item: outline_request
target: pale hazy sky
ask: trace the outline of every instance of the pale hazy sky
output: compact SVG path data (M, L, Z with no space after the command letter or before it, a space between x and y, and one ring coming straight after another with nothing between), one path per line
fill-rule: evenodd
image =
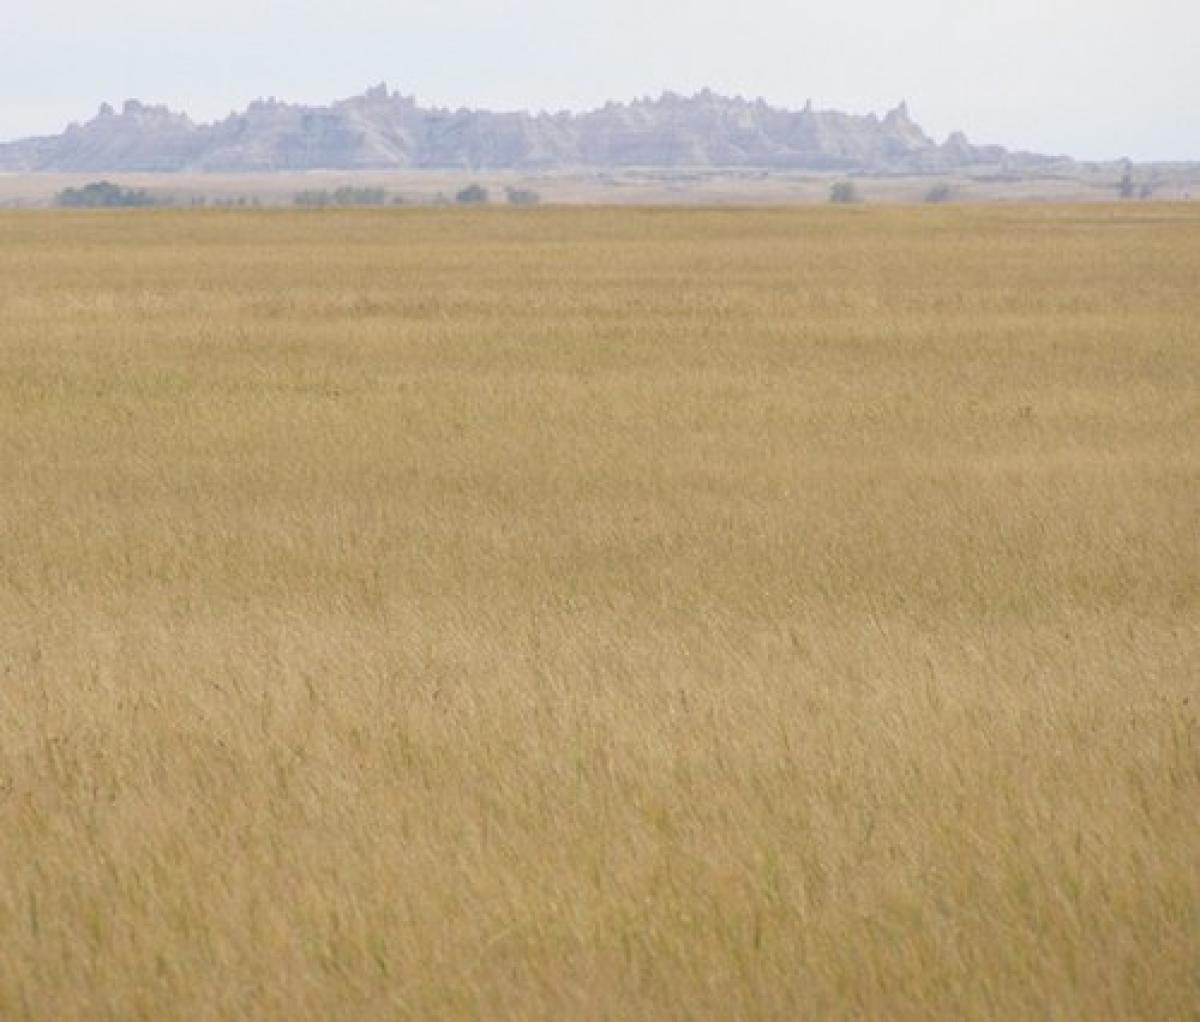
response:
M710 88L800 107L810 96L818 107L880 113L906 97L914 117L936 138L961 127L973 140L1087 158L1200 159L1200 0L907 0L819 0L608 0L602 3L579 0L177 0L0 0L0 139L60 131L69 121L90 119L100 102L136 98L185 110L199 120L215 119L259 96L319 103L357 93L381 80L428 105L579 110L613 99Z

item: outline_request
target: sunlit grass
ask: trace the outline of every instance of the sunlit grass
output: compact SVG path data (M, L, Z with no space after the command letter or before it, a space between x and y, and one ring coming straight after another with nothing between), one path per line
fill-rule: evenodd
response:
M1200 212L1182 205L1121 208L422 211L289 213L4 214L0 229L0 1018L1192 1018L1200 1001L1200 288Z

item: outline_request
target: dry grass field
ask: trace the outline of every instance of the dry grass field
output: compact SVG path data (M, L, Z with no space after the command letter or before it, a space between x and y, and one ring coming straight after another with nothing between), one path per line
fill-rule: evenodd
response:
M8 213L0 216L0 1019L1198 1019L1200 995L1200 207L1149 204L1129 207L293 212Z

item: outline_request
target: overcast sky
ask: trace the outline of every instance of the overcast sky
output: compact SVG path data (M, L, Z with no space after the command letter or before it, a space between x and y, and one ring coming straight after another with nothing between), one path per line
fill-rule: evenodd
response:
M218 118L260 96L319 103L357 93L381 80L428 105L580 110L614 99L711 88L799 107L811 96L817 107L880 113L905 97L915 119L937 138L961 128L974 140L1087 158L1200 159L1200 0L907 0L820 0L509 0L103 0L0 0L0 140L59 131L70 121L90 119L99 104L134 97L184 110L199 120Z

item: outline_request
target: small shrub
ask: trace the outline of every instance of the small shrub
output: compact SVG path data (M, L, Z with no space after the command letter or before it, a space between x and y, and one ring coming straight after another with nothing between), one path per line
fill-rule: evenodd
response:
M840 204L856 203L861 201L861 196L855 184L850 181L838 181L831 186L829 202Z
M456 202L460 204L486 204L489 200L489 193L487 189L477 184L472 184L467 187L459 191L456 195Z
M541 202L541 197L539 193L533 190L508 187L506 190L507 201L513 205L526 206L535 205Z

